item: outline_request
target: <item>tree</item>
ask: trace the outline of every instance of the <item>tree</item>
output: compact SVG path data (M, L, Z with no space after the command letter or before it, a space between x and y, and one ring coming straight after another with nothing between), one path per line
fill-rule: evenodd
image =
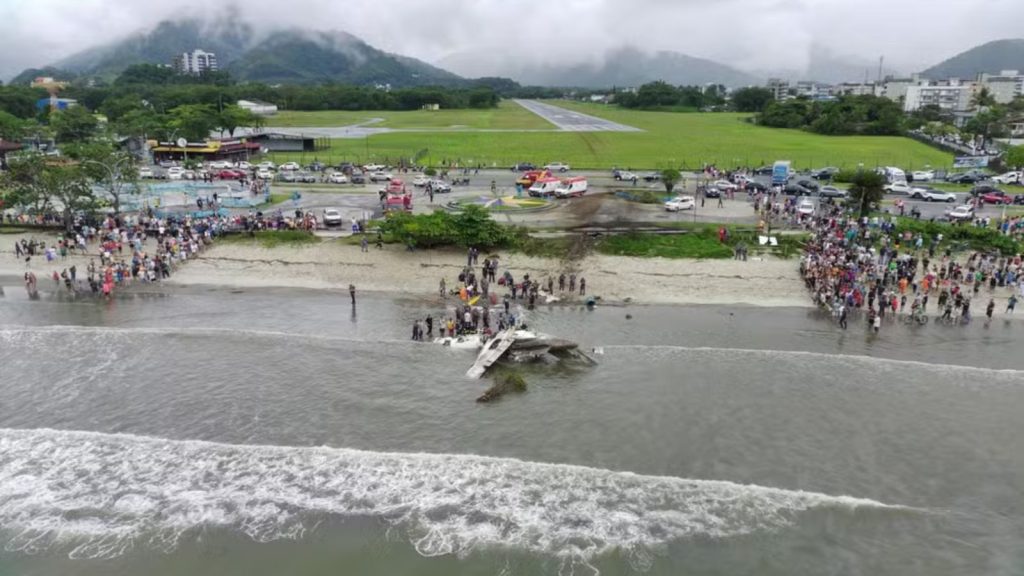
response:
M760 87L749 87L737 90L732 95L731 101L733 109L740 112L752 112L761 113L774 98L772 91L766 88Z
M27 126L27 121L21 119L5 111L0 110L0 140L18 141L25 135Z
M159 135L165 137L169 134L168 127L169 122L168 118L149 109L143 108L129 111L114 123L114 131L123 136L146 138Z
M95 135L98 127L98 121L87 109L81 106L71 106L70 108L53 112L50 116L50 124L54 131L58 142L78 142L90 139Z
M674 168L666 168L661 171L661 180L668 194L672 193L676 184L681 180L681 175L680 171Z
M241 127L257 127L262 124L261 118L249 110L240 107L236 105L228 105L218 114L218 127L222 132L226 130L233 139L236 128Z
M861 169L857 171L851 180L851 185L848 192L851 200L858 208L860 217L864 217L871 211L871 206L880 202L884 196L885 176L874 171L869 171Z
M5 198L6 205L30 208L36 213L44 213L51 207L49 194L43 183L42 174L44 170L44 156L40 154L31 154L11 160L8 164L8 169L0 174L0 188L7 190Z
M974 109L979 109L991 107L995 105L996 101L994 96L988 88L987 86L983 86L971 96L971 107Z
M64 227L67 232L73 231L75 215L81 212L86 212L95 209L97 204L89 180L80 167L72 165L52 165L46 164L42 173L42 184L52 200L60 207Z
M1024 168L1024 145L1018 145L1007 148L1004 160L1007 166L1019 169Z
M121 199L124 194L134 194L139 192L138 184L139 174L137 160L133 154L118 149L108 142L104 141L69 146L65 148L67 155L80 163L81 169L85 176L96 182L102 182L111 197L115 214L119 214Z
M178 136L183 137L191 141L204 141L208 139L210 132L217 128L219 121L218 115L213 106L202 104L185 104L176 107L169 112L170 120L168 125Z

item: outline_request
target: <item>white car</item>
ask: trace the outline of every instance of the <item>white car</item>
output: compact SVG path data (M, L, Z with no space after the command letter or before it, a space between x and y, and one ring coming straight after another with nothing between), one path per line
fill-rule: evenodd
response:
M800 214L809 216L814 214L815 210L814 202L809 199L804 199L800 201L797 207L797 212Z
M228 169L232 167L231 162L227 161L213 161L208 164L209 169L217 170Z
M431 180L427 176L420 174L413 179L412 184L416 187L423 187Z
M669 212L677 212L683 210L689 210L695 208L695 201L693 197L684 195L682 196L678 196L664 203L665 210Z
M935 178L935 174L934 170L928 170L924 171L918 171L912 172L913 181L918 182L925 182L933 180Z
M147 166L139 167L138 177L142 179L150 179L155 178L154 172L151 168Z
M279 168L279 170L284 171L298 171L300 168L299 164L295 162L289 162L282 164Z
M543 168L552 172L566 172L571 169L569 165L559 162L553 162L544 166Z
M926 191L922 188L917 188L910 186L906 181L898 181L886 185L883 189L887 192L897 194L912 195L915 193L920 193Z
M956 194L949 192L945 192L930 188L924 189L917 188L912 191L909 198L924 200L930 202L934 201L939 202L947 202L951 203L956 201Z
M257 178L265 180L272 180L274 177L274 173L269 170L265 168L261 168L257 171L256 176Z
M243 170L247 171L252 169L252 164L247 161L240 161L235 164L235 169Z
M256 168L263 170L269 170L271 171L275 169L275 164L271 161L265 161L258 164Z
M1021 183L1022 179L1022 172L1011 171L997 176L992 177L991 180L1003 184L1008 184Z
M377 171L370 174L369 179L372 182L390 181L394 177L389 173L381 171Z
M624 171L620 171L615 177L616 180L623 181L628 181L639 180L639 177L635 174L631 172Z
M368 164L363 167L364 171L373 172L382 171L386 169L386 166L382 164Z
M324 226L341 226L343 223L343 218L341 214L337 209L329 208L323 210L323 222Z
M184 169L180 167L172 167L167 169L167 180L179 180L183 179Z
M970 204L958 206L947 212L947 217L951 220L971 220L974 216L974 209Z
M719 180L714 182L712 186L718 190L723 192L726 191L733 191L738 190L738 186L726 180Z
M334 172L329 175L328 179L329 183L340 184L344 184L349 182L348 177L342 172Z

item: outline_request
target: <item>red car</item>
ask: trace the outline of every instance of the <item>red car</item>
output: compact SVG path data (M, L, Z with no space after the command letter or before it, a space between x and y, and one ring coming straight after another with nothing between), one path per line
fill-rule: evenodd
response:
M1011 204L1013 201L1013 196L1008 196L1005 192L998 190L987 193L980 196L981 202L985 204Z
M242 172L237 170L225 169L217 173L217 177L220 179L238 180L244 178L246 175Z

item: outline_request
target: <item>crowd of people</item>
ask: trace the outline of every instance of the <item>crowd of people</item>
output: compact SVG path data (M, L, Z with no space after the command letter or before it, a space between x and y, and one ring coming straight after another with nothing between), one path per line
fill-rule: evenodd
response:
M801 275L816 304L830 311L844 330L851 311L863 311L870 328L876 332L880 330L886 317L894 319L902 313L905 322L928 323L929 305L933 303L937 321L950 324L971 322L974 300L984 301L984 314L990 321L997 308L996 297L1007 314L1012 314L1019 299L1024 297L1024 272L1021 255L1005 256L995 252L976 252L955 255L950 248L943 248L942 234L926 239L922 234L900 233L892 219L850 218L840 207L832 207L804 220L804 225L812 232L800 264Z
M471 247L467 253L467 263L457 276L457 282L452 286L442 277L439 283L439 296L444 299L456 298L457 304L449 307L447 313L437 320L439 338L456 337L467 334L482 334L485 339L497 332L512 327L522 327L523 311L533 309L542 298L544 303L551 303L579 294L588 306L594 306L594 299L586 297L587 286L585 277L573 271L562 272L556 277L550 274L542 281L531 277L529 273L524 273L518 281L512 269L506 269L499 274L500 261L498 257L486 257L480 263L480 250ZM435 320L431 315L413 322L413 340L422 340L433 337Z

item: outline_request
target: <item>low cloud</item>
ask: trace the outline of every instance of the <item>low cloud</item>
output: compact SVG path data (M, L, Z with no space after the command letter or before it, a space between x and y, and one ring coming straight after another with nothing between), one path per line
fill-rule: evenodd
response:
M710 59L763 75L775 70L806 70L812 46L822 46L832 53L854 55L868 62L885 55L887 67L907 72L918 70L984 41L1019 36L1019 24L1024 18L1024 3L1019 0L946 0L722 0L515 0L344 0L336 3L323 0L258 1L212 6L211 0L178 0L172 3L143 3L130 0L3 0L0 5L0 76L9 77L27 67L39 67L89 47L104 44L151 27L163 19L185 16L218 17L234 13L262 32L284 27L347 31L385 50L449 65L457 72L473 75L500 73L511 65L593 62L609 51L628 44L648 51L669 50Z

